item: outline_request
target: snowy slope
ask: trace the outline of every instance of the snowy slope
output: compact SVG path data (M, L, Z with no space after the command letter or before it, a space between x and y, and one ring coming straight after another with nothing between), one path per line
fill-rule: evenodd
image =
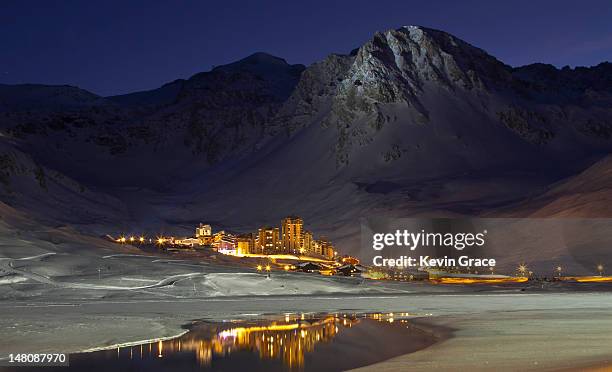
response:
M11 146L0 138L0 196L3 202L15 210L22 211L30 217L47 226L70 226L90 232L102 234L111 226L121 225L129 219L128 212L122 202L116 198L96 189L92 189L76 181L53 169L47 167L33 160L30 156Z
M493 215L515 217L523 216L536 217L573 217L596 218L612 218L612 157L608 156L577 175L568 178L550 186L549 190L541 194L514 205L509 206L495 212Z

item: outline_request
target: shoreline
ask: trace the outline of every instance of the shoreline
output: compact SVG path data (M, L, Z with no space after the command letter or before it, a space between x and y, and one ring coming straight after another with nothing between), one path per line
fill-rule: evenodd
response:
M183 331L171 336L167 336L119 343L110 345L100 346L74 352L70 352L70 354L78 354L109 350L120 348L176 339L188 334L198 325L217 326L227 324L242 325L245 323L261 323L278 321L284 319L286 313L278 313L274 314L244 314L245 317L222 321L204 318L191 321L182 325ZM411 352L415 352L444 341L452 337L454 329L444 326L440 326L431 322L427 322L427 316L417 316L413 317L398 317L397 320L406 320L409 324L406 328L424 334L432 339L432 343L424 347ZM372 319L366 316L379 312L352 313L334 312L313 313L314 318L332 314L337 316L350 315L360 318Z
M165 351L164 357L172 357L173 350L181 350L181 344L186 350L192 350L190 345L211 345L224 339L223 333L229 334L233 329L251 330L264 333L267 328L294 326L309 328L314 323L323 324L333 318L336 325L336 332L332 338L317 344L316 348L303 352L308 361L305 366L307 370L349 370L373 365L402 355L411 354L425 349L442 341L450 335L451 331L445 327L432 326L420 323L418 319L404 314L356 313L331 312L333 313L288 314L278 313L218 321L207 319L196 320L182 326L187 330L181 336L150 339L143 342L129 342L93 348L73 355L78 362L72 367L78 369L86 366L90 363L106 363L104 368L124 366L125 361L117 360L116 364L108 364L107 353L117 349L117 356L128 348L131 360L132 347L139 347L158 348ZM292 369L281 356L284 352L277 350L274 354L277 360L285 366L278 370ZM273 338L282 337L282 333L294 328L279 328L278 333L267 334ZM210 355L210 349L205 350L194 349L196 355ZM371 344L385 346L381 351L372 352ZM232 357L223 363L237 363ZM255 338L258 340L266 334L262 333ZM329 359L331 355L343 357ZM252 347L243 345L247 351ZM364 348L371 349L364 354ZM247 338L241 337L242 343Z
M71 354L78 354L89 353L114 349L119 348L135 346L143 344L151 343L170 340L178 338L190 332L186 329L185 331L173 336L162 337L150 339L142 340L131 342L120 343L112 345L97 347L76 352L70 353Z

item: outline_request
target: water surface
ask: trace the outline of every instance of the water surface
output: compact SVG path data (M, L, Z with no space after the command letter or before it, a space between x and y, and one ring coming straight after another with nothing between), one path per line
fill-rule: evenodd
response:
M339 371L373 364L390 358L422 349L435 343L437 339L432 333L413 324L407 314L367 314L363 315L349 314L290 314L280 318L246 321L229 321L221 323L195 322L189 327L189 332L174 339L87 353L74 354L70 355L70 367L45 370L69 371L86 370L90 372L105 371L293 371Z

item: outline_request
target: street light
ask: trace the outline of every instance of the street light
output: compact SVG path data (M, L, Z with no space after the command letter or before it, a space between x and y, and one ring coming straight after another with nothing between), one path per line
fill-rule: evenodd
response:
M597 266L597 270L600 276L603 276L604 267L603 264L598 264Z
M258 270L256 271L262 271L262 265L257 265L256 269Z
M270 265L266 265L265 270L269 272L270 270L271 272L271 266Z
M559 278L560 276L561 278L562 268L561 266L557 266L556 269L555 269L558 274Z

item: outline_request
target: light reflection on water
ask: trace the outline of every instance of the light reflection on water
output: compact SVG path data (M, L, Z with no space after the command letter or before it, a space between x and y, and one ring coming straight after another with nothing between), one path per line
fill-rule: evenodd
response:
M344 328L352 328L365 319L389 323L407 323L408 313L392 314L375 313L377 314L351 315L326 314L328 315L286 314L284 319L264 322L230 322L219 325L204 323L196 323L190 331L179 338L116 349L116 356L118 360L133 359L167 358L179 354L192 353L200 367L204 369L211 366L214 360L227 357L236 352L248 352L256 354L261 360L280 360L287 369L303 369L306 354L313 352L317 344L330 343Z

